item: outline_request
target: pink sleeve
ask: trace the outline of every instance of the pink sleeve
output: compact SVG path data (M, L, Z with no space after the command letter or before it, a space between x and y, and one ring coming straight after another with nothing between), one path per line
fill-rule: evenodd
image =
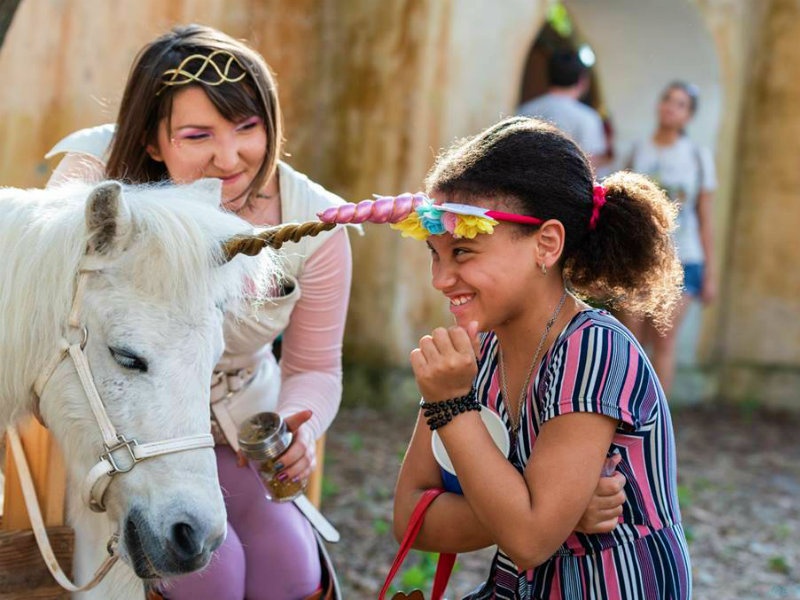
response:
M313 410L313 418L308 422L316 440L326 431L337 413L342 393L342 344L352 276L352 258L346 231L342 228L307 259L299 279L301 297L292 313L290 323L283 335L281 350L281 369L282 381L277 410L284 416L303 410Z

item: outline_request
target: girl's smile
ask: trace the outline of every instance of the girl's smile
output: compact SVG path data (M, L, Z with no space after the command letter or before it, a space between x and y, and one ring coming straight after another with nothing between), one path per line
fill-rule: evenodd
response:
M457 324L465 328L470 321L477 321L482 332L515 318L523 313L530 297L529 285L539 285L534 258L535 236L516 236L512 225L499 224L492 235L479 235L472 239L460 239L448 234L430 236L427 241L431 254L432 285L448 299L450 312L454 315Z

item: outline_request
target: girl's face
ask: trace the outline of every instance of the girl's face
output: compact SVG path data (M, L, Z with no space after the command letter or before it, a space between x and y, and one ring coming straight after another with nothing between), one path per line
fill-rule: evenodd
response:
M667 90L658 105L658 116L660 126L672 129L683 130L692 118L692 101L690 96L685 90L675 87Z
M171 118L171 131L168 131L167 119L162 119L158 126L157 147L149 145L146 150L153 159L164 162L172 180L177 183L189 183L201 178L217 178L223 181L223 207L236 212L245 205L247 198L246 190L256 175L266 156L267 137L262 119L252 115L236 122L228 121L222 116L202 89L197 86L191 86L174 94Z
M429 236L427 243L431 251L432 285L449 299L451 312L459 326L466 327L472 321L477 321L481 332L497 328L521 315L530 304L532 296L542 279L535 262L537 235L521 236L515 233L512 224L500 223L491 235L479 234L473 239L458 239L448 234Z

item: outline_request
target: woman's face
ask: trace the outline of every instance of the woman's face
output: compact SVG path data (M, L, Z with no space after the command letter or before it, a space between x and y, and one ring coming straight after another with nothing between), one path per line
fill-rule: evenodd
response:
M692 102L691 98L687 92L680 88L675 87L667 90L664 94L658 106L658 116L660 126L672 129L683 130L692 118Z
M236 212L243 207L247 201L246 191L256 175L266 156L267 135L262 119L254 115L237 122L228 121L219 112L203 90L197 86L191 86L176 93L173 98L170 132L167 127L167 119L162 119L158 126L157 147L148 144L147 152L155 160L164 162L171 179L177 183L189 183L201 178L217 178L223 181L223 207Z
M495 328L520 316L530 304L532 289L536 289L542 279L535 264L536 236L518 236L509 223L500 223L491 235L479 234L473 239L458 239L449 234L430 236L427 241L431 254L432 285L450 300L450 310L459 326L466 327L470 321L478 321L480 332Z

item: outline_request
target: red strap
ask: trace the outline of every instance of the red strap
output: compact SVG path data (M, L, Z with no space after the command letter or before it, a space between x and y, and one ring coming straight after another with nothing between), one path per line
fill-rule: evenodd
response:
M432 592L431 600L441 600L444 596L445 591L451 574L456 560L456 554L450 554L442 553L439 557Z
M426 511L434 499L446 491L442 489L429 489L423 493L412 514L406 531L389 573L380 592L378 600L385 600L385 596L391 583L405 559L421 529ZM437 567L431 600L441 600L446 587L456 559L456 554L441 554Z

